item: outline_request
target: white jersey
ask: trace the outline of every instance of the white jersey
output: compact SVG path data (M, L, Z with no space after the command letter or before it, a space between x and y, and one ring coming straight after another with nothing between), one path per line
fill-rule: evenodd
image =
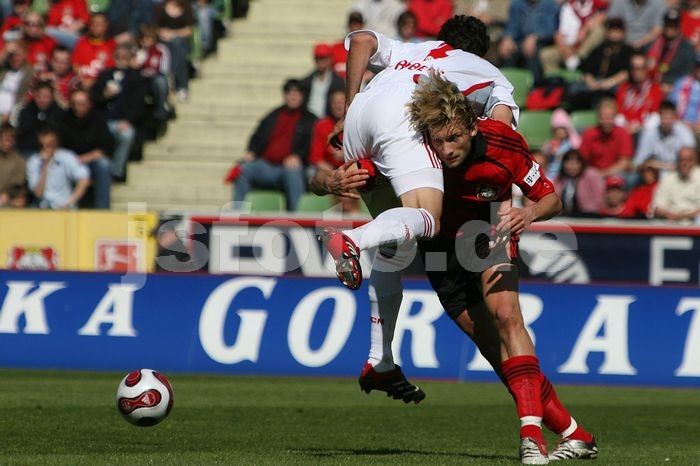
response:
M430 41L419 43L406 43L395 40L373 31L364 30L351 33L346 37L345 46L349 49L349 41L352 35L360 33L369 33L374 35L378 42L377 52L370 59L371 64L385 69L376 75L362 92L369 92L384 86L414 85L421 75L427 75L431 69L438 71L448 80L454 83L468 98L474 105L474 109L478 116L490 116L495 105L504 104L511 108L516 126L519 118L519 109L512 98L513 86L496 67L484 59L474 54L453 48L441 41Z
M389 179L397 196L414 189L428 187L443 190L443 184L440 159L430 145L411 126L407 111L416 84L422 75L428 75L431 69L439 72L447 79L457 85L473 104L476 114L490 116L495 105L504 104L511 108L517 125L518 108L512 97L513 87L498 69L485 60L473 54L452 48L443 42L403 43L372 31L356 31L347 36L345 46L349 49L349 38L354 34L362 32L374 34L378 42L377 52L370 59L371 64L384 67L383 71L376 75L363 91L355 95L345 118L343 147L346 161L371 158L380 172Z

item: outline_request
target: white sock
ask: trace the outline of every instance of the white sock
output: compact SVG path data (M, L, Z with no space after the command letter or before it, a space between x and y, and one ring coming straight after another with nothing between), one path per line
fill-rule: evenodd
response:
M572 434L578 427L578 426L576 422L572 416L571 418L571 422L568 428L566 429L560 434L562 438L565 438Z
M399 207L387 210L378 215L374 220L360 227L344 232L362 251L391 243L402 244L416 238L429 238L435 235L435 220L429 212L423 209Z
M566 59L565 64L566 66L569 71L573 71L577 69L580 63L580 59L577 55L573 55Z
M371 308L371 317L370 348L368 361L377 372L385 372L393 369L395 365L393 360L392 345L393 337L402 299L401 273L397 272L382 272L374 269L370 277L369 295Z

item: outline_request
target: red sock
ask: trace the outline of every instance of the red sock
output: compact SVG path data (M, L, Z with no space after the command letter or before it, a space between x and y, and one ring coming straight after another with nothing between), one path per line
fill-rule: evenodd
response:
M542 378L542 386L541 391L543 410L543 422L548 429L562 436L588 442L592 442L592 436L588 433L580 426L578 426L576 422L560 401L553 386L543 373Z
M510 390L515 400L518 414L521 421L520 438L530 437L541 443L544 443L541 430L541 423L543 415L543 408L541 398L541 373L536 356L516 356L510 358L502 363L502 369Z

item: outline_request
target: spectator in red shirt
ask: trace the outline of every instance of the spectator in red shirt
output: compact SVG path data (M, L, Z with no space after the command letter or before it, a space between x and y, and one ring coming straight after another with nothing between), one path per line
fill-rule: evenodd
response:
M101 13L96 13L91 16L88 24L88 32L78 40L73 52L73 65L83 88L87 89L91 88L100 72L114 65L113 56L116 45L115 41L108 35L109 23L106 15Z
M47 34L54 38L58 43L67 48L72 50L87 24L90 16L86 4L85 0L51 0L48 13L47 30Z
M250 189L261 188L268 189L282 187L287 197L287 206L289 210L295 210L298 201L305 190L304 171L304 164L308 157L312 130L316 117L302 106L304 97L299 80L289 80L283 85L284 105L274 110L263 118L250 140L247 151L242 158L244 162L234 186L234 202L243 202Z
M598 169L603 177L616 174L621 175L627 175L631 166L631 158L634 151L632 138L625 128L616 126L614 122L617 111L616 103L611 99L604 99L599 104L597 109L598 119L598 124L588 129L583 133L580 151L582 156L589 166Z
M50 82L55 90L55 101L64 109L68 108L71 94L78 88L79 82L78 78L72 68L71 61L71 54L69 50L63 46L59 46L54 49L51 57L49 69L45 71L37 73L35 76L36 81Z
M630 57L629 72L629 81L620 85L616 93L616 97L621 123L627 129L630 134L635 135L640 131L647 117L651 114L658 113L660 105L663 99L663 93L659 84L651 80L646 66L647 56L641 52L636 52Z
M682 35L695 47L696 54L700 54L700 0L689 0L685 9L681 13L681 24L680 26Z
M331 45L331 56L333 71L344 80L346 76L347 58L348 53L344 46L344 38L339 41ZM347 26L348 33L363 29L365 28L364 19L361 13L354 11L349 14Z
M44 28L44 19L38 13L30 12L23 18L23 39L27 47L28 59L29 63L33 66L36 71L42 71L48 69L48 63L53 50L56 46L56 41L46 34Z
M409 10L413 12L417 19L416 32L416 36L421 37L432 38L436 37L443 23L452 17L454 13L452 1L448 0L409 0L407 4Z
M624 178L614 175L605 179L605 193L603 199L603 206L600 212L601 216L606 217L619 217L624 210L627 197L626 184Z
M155 100L155 108L153 113L153 117L161 122L167 121L170 110L167 99L169 92L169 87L168 78L170 71L170 54L168 49L165 45L158 42L157 27L143 25L141 29L139 37L139 48L136 54L136 65L141 71L142 76L148 81L150 91Z
M23 18L30 9L31 5L31 0L14 0L12 3L12 13L5 17L0 28L0 45L1 43L4 50L4 43L8 41L13 41L21 39L22 35L22 28Z
M658 183L659 175L659 170L654 167L652 163L646 161L640 168L640 173L642 184L634 188L629 194L623 210L618 216L622 218L650 218L654 215L651 209L651 203Z

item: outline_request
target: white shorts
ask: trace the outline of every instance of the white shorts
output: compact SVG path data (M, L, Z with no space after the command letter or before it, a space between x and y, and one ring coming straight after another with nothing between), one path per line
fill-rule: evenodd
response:
M368 92L358 93L349 108L345 120L343 137L344 155L346 162L371 157L380 173L389 179L397 196L414 189L430 187L444 192L442 170L442 166L437 154L410 125L406 105L410 100L413 90L413 86L396 85L373 88Z

